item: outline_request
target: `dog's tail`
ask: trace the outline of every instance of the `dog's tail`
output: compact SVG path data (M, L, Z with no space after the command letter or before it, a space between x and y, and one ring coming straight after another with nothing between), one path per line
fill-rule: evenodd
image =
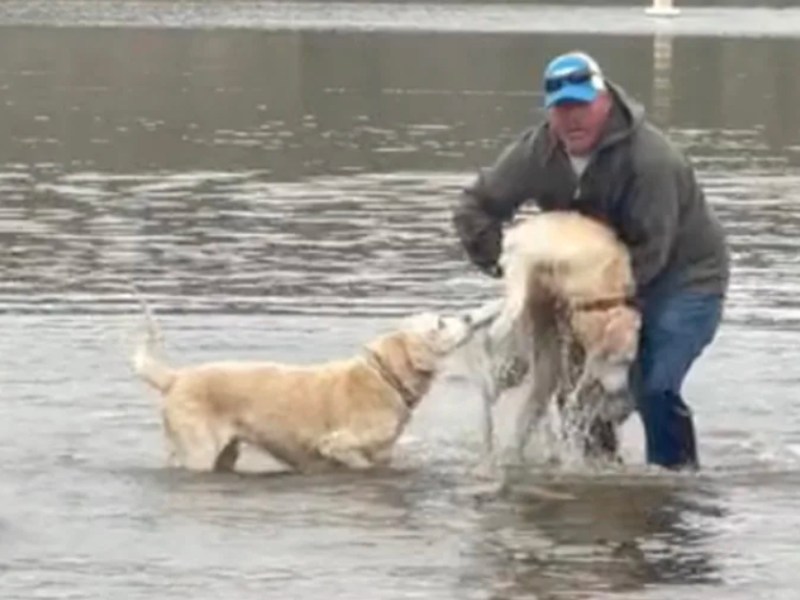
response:
M539 255L540 251L522 234L521 227L510 228L504 237L503 250L500 261L503 271L505 301L501 313L492 325L494 336L505 339L514 330L518 328L525 319L532 288L539 276L538 267L548 263L548 258ZM535 243L539 244L541 240L534 239Z
M133 368L137 375L153 387L163 393L168 392L175 380L175 373L159 356L162 351L162 344L163 336L144 297L134 286L133 289L134 293L137 297L142 307L146 325L143 337L137 345L132 357Z

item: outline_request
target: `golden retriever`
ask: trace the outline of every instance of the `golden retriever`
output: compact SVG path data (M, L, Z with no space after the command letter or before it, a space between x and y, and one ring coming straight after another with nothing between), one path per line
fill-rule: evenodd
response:
M541 419L553 400L562 412L569 411L585 443L586 455L615 454L617 450L616 427L632 410L629 386L629 370L636 357L640 324L640 314L632 304L634 283L628 250L610 229L597 221L573 212L535 213L506 230L500 262L503 273L504 294L497 319L481 338L484 409L484 466L491 470L494 463L492 407L499 396L510 388L526 386L527 396L517 420L514 441L515 458L521 462L533 425Z
M172 460L193 471L233 471L242 441L261 448L296 472L312 472L334 467L364 469L388 464L393 446L448 355L468 340L479 323L474 323L469 314L446 317L425 313L405 319L398 328L370 341L361 354L346 359L308 366L265 362L218 362L180 368L171 367L159 358L161 335L145 304L148 321L147 335L135 350L132 361L135 372L160 393L164 427Z

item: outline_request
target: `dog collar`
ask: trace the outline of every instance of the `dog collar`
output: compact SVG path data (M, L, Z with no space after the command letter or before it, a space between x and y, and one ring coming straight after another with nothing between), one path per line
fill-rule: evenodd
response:
M619 306L625 305L633 308L637 307L635 298L628 296L620 296L616 297L611 297L582 301L569 304L569 308L573 311L580 312L604 311Z
M381 357L374 351L366 349L367 361L390 386L398 392L407 408L411 410L415 407L419 400L419 395L415 393L402 383L402 382Z

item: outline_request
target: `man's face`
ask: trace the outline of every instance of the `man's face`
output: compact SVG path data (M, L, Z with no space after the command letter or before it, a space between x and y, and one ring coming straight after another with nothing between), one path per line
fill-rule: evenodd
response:
M579 156L589 154L597 144L602 136L609 114L610 102L607 94L601 94L591 102L564 101L548 109L549 119L552 130L564 145L568 153Z

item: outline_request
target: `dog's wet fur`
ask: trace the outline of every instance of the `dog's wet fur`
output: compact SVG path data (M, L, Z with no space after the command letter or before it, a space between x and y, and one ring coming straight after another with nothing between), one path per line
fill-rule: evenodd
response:
M445 358L469 339L477 326L470 313L446 317L425 312L403 320L396 329L372 339L357 356L315 365L297 365L274 362L217 362L179 368L171 366L161 356L161 333L146 304L147 330L132 357L134 372L159 393L164 428L172 463L196 471L229 471L235 468L241 443L247 443L264 450L292 470L307 473L337 468L362 469L384 466L390 461L393 446L409 421L413 411L427 393Z
M628 303L634 287L628 251L607 226L573 212L540 213L520 221L506 231L501 259L504 291L501 298L472 310L449 316L423 312L403 320L396 328L368 342L359 355L315 365L230 361L174 368L162 358L161 331L140 294L147 322L146 332L131 358L136 374L159 393L164 428L172 463L197 471L229 471L235 469L241 442L261 448L295 472L316 472L333 468L366 469L388 465L395 443L434 380L455 351L465 346L472 373L479 378L483 403L484 465L496 465L492 409L500 396L512 389L522 389L526 396L516 422L513 445L516 460L521 462L532 431L551 406L570 418L570 425L581 436L584 455L615 460L617 453L617 428L632 411L628 374L636 355L640 323L639 311Z
M484 466L492 469L497 459L494 453L492 408L500 396L513 388L522 389L526 396L516 422L513 444L514 460L521 462L532 431L553 404L580 438L585 458L618 461L617 429L633 409L628 373L636 357L641 315L630 301L635 287L627 249L604 224L571 212L548 212L527 217L508 229L505 235L501 261L504 290L503 299L487 304L486 311L493 311L500 316L471 344L470 359L480 379L483 399Z

